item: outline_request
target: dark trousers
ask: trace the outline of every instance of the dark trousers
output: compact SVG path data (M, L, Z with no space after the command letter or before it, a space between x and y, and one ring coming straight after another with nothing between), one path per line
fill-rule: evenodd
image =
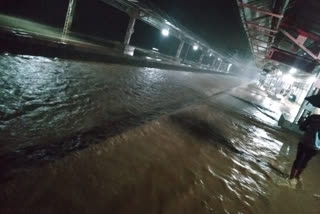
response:
M308 163L318 152L317 150L307 147L304 144L300 143L299 142L297 153L296 160L294 162L293 167L296 169L302 169L306 168L306 167Z

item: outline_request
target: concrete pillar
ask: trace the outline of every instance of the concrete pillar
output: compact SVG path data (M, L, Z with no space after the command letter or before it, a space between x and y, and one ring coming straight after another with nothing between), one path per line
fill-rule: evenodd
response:
M130 43L131 38L134 32L134 28L136 20L136 15L131 15L130 18L126 33L124 41L124 45L129 45Z
M78 0L69 0L69 3L67 12L65 21L63 30L62 39L66 39L64 38L69 34L72 24L74 14L76 6L76 1Z
M124 41L124 48L123 53L127 55L133 56L134 54L134 47L130 46L130 44L131 38L134 32L134 28L136 21L137 15L138 17L137 13L132 13L130 17L130 18L127 29Z
M218 72L223 62L222 60L218 60L220 61L219 65L217 69Z
M205 56L205 52L203 52L200 57L199 62L201 65Z
M191 47L191 45L188 45L188 47L183 59L183 62L185 62L187 58L189 51Z
M181 59L180 58L181 53L185 43L184 41L181 41L177 50L176 57L177 60Z
M212 60L211 68L214 69L214 66L216 62L216 60L213 56L213 62Z

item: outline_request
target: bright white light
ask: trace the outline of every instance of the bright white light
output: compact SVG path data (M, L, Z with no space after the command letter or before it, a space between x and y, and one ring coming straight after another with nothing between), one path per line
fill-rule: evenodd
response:
M200 48L199 47L198 45L194 45L193 48L194 51L196 51Z
M156 61L163 61L160 59L156 59Z
M221 61L221 58L218 58L219 61Z
M282 72L280 71L276 74L279 76L283 75L282 74Z
M150 57L146 57L146 59L151 60L153 58Z
M209 55L211 58L212 54L212 53L210 53Z
M171 25L172 27L172 25L169 21L165 20L165 22L167 25Z
M316 77L311 77L307 79L307 81L309 84L313 84L317 79Z
M291 83L291 85L294 81L294 79L291 75L287 74L283 76L283 80L288 83Z
M227 71L229 71L232 66L232 64L229 64L228 67Z
M166 37L169 36L170 33L168 29L163 29L162 31L162 35Z
M158 51L160 50L156 48L152 48L152 50L157 51Z
M293 74L297 72L297 69L295 68L291 68L289 72L291 74Z

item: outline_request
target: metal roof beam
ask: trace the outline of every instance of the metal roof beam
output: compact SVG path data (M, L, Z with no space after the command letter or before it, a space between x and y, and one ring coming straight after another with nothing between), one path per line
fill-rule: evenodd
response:
M268 41L264 41L256 38L251 38L252 40L261 42L266 43L268 44L269 42Z
M269 18L272 16L265 15L263 16L261 16L251 19L251 21L257 21L263 19Z
M255 44L251 44L254 46L266 49L269 47L265 47Z
M254 27L264 30L270 32L277 33L278 31L272 29L264 26L262 26L250 21L246 21L247 24Z
M242 7L250 9L255 11L266 15L275 17L280 19L283 18L283 15L277 14L270 11L264 10L264 9L249 5L250 4L247 4L239 2L239 6Z
M274 35L266 34L260 31L256 31L252 30L250 31L257 32L253 35L254 34L249 34L249 37L252 38L252 37L257 38L260 36L269 37L274 38L275 36Z
M305 36L315 41L320 42L320 36L314 33L310 32L307 31L294 26L287 23L281 23L280 27L296 31L297 32L300 34Z
M254 55L259 55L259 53L261 57L261 54L264 55L267 53L264 51L260 51L262 50L255 49L254 51Z
M279 30L287 37L299 47L303 50L310 56L319 63L320 63L320 54L319 52L318 56L311 52L308 48L304 46L304 44L306 37L302 35L299 35L298 38L295 38L286 31L284 30Z

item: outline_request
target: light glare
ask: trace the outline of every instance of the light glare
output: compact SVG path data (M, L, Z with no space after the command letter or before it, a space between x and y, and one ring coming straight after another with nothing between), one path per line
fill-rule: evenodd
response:
M316 77L311 77L310 78L309 77L307 81L309 84L313 84L317 79Z
M162 35L166 37L169 36L170 33L168 29L163 29L162 31Z
M289 72L291 74L293 74L297 72L297 69L295 68L291 68Z
M294 79L291 75L287 74L283 76L283 80L288 83L292 84L294 81Z

